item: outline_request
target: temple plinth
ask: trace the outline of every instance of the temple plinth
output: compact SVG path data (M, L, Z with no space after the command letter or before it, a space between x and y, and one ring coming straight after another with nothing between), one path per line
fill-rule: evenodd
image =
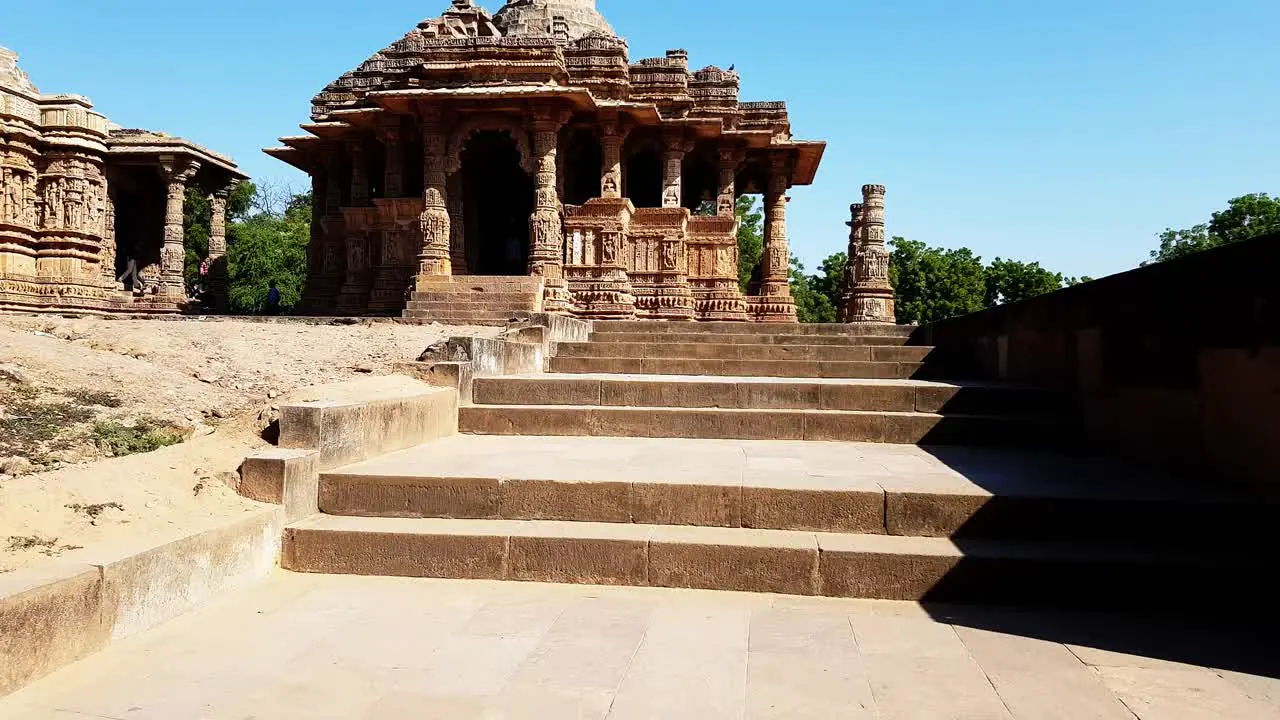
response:
M306 308L313 313L390 314L446 320L459 292L489 293L484 302L495 315L509 308L618 319L794 321L795 309L788 286L789 250L785 219L788 189L813 182L826 143L794 139L784 102L740 102L738 73L714 67L691 71L686 50L631 62L626 41L617 36L591 0L512 0L492 16L470 0L454 0L441 17L425 20L401 39L327 86L315 97L305 135L281 138L283 146L266 152L311 174L316 198L327 198L313 232ZM748 298L740 291L734 203L744 193L759 193L765 202L768 229L759 295ZM417 223L391 222L384 208L388 203L419 208ZM403 248L412 248L413 272L401 273Z

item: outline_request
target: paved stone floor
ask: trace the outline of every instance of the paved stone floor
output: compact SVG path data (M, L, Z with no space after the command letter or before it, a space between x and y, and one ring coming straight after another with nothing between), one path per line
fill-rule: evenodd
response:
M1162 621L1010 611L923 608L909 604L647 589L293 575L281 573L262 586L232 595L56 673L0 702L3 720L56 718L272 720L297 718L582 719L848 718L852 719L1273 720L1280 716L1280 683L1274 646L1254 628L1227 627L1196 617Z

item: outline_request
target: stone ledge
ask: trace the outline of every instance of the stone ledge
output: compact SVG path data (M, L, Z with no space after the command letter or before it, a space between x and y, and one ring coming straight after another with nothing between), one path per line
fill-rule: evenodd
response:
M119 640L151 628L193 608L216 595L266 578L277 567L282 531L287 522L281 509L272 508L255 512L243 518L150 547L126 546L80 554L86 562L57 562L0 577L0 697L10 693L35 680L98 651Z
M283 449L310 450L317 452L315 470L320 471L400 450L457 433L458 393L445 388L432 387L409 377L389 376L313 388L314 397L281 407L279 448Z

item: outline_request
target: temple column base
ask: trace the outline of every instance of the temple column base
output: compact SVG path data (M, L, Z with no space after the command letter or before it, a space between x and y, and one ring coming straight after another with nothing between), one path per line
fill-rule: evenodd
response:
M412 266L383 266L378 268L372 288L368 305L369 311L394 313L404 310L414 284Z
M794 299L788 296L748 296L746 299L748 307L748 312L751 321L765 323L793 323L798 322L798 318Z

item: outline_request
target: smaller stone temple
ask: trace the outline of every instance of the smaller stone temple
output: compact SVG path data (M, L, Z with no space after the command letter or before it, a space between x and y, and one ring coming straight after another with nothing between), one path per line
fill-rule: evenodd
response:
M187 187L196 186L209 193L213 210L209 248L211 297L216 301L225 291L225 206L229 190L246 177L231 160L185 140L154 132L119 128L95 111L86 97L42 94L18 66L16 54L0 46L0 310L89 312L94 313L175 313L189 305L184 277L183 204Z
M786 103L740 101L738 72L713 66L692 70L685 49L632 62L626 41L615 33L590 0L510 0L493 15L469 0L454 0L441 17L429 19L324 88L314 99L305 135L285 137L268 153L310 174L316 199L305 310L319 314L405 314L430 319L450 319L435 310L457 306L466 295L537 296L525 309L600 319L795 321L796 311L790 292L786 213L788 188L813 183L826 143L794 138ZM735 199L744 194L762 194L765 213L765 255L747 294L740 291Z

